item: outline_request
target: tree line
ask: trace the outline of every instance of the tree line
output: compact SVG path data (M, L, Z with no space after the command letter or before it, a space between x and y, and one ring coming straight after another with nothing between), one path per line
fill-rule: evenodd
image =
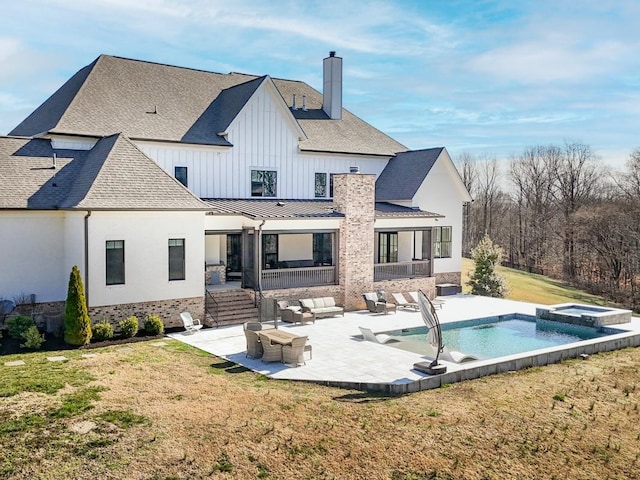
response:
M577 142L567 142L563 145L536 146L525 149L521 155L513 157L505 166L495 159L475 157L464 153L456 161L459 172L474 201L464 207L463 253L466 257L486 234L504 249L503 264L564 280L633 309L640 309L640 147L631 153L622 171L613 171L598 161L590 146Z

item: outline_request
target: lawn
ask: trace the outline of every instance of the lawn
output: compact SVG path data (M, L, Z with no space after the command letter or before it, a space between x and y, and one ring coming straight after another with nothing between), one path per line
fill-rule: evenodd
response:
M555 280L547 277L500 266L497 271L505 278L508 290L507 298L514 300L543 304L554 304L574 302L596 305L613 305L601 297L593 295L572 287L560 280ZM471 288L465 284L474 267L473 261L469 259L463 259L462 273L463 293L469 293Z
M80 350L2 356L0 363L0 479L188 479L213 478L448 480L455 479L637 479L640 463L640 349L627 349L551 365L477 379L405 396L388 396L303 383L271 380L171 339L159 346L157 340L91 350L95 357L85 358ZM503 268L509 287L509 298L542 303L578 302L599 303L603 301L546 278ZM64 354L68 361L51 363L44 357ZM27 365L10 367L3 362L23 360Z
M628 349L558 364L464 382L436 390L394 397L300 383L270 380L170 339L162 347L150 342L93 350L95 358L82 358L79 351L59 352L70 359L62 363L48 363L41 352L2 358L3 362L20 359L27 365L13 368L0 364L0 479L165 479L221 478L246 479L380 479L403 480L440 479L556 478L569 479L634 478L640 466L639 349Z

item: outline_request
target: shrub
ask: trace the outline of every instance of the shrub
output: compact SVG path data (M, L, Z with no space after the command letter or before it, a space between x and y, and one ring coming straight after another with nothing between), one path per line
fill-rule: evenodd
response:
M39 332L38 328L34 324L22 334L22 338L26 341L20 345L22 348L39 349L44 341L44 335Z
M74 265L71 272L69 280L65 312L64 331L64 339L67 344L78 346L89 344L92 335L90 319L88 315L83 283L78 267Z
M102 341L110 339L114 336L114 330L113 326L105 321L101 322L92 326L93 339L97 341Z
M146 318L144 324L144 330L150 335L159 335L164 333L164 324L162 320L159 316L153 314L149 314Z
M23 335L30 327L35 326L33 319L31 317L22 315L18 315L7 319L6 322L7 327L9 336L16 339L19 339L23 337Z
M121 335L125 338L129 338L133 337L137 334L139 327L138 320L136 316L131 316L126 319L121 321L119 325Z
M496 272L496 268L500 263L503 253L503 249L497 245L490 239L488 235L485 235L475 248L471 250L471 256L474 262L475 267L467 284L472 287L471 293L475 295L503 298L507 292L504 278Z

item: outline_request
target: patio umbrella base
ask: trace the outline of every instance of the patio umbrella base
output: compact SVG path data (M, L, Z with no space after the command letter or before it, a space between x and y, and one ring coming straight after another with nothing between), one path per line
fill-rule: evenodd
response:
M421 372L426 373L430 375L436 375L446 373L447 369L446 365L438 364L434 364L434 362L418 362L414 364L413 368Z

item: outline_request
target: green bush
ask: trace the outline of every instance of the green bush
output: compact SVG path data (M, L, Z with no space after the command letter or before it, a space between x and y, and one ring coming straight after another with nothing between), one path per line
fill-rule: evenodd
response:
M64 331L64 339L66 343L76 346L87 345L90 341L92 336L90 319L88 315L83 283L78 267L74 265L71 272L68 285L68 291L65 310Z
M129 338L133 337L138 333L139 326L138 320L136 316L131 316L124 320L119 323L119 327L121 335L125 338Z
M31 317L20 315L6 319L6 323L7 327L9 336L16 339L19 339L23 337L23 335L30 327L35 326L33 319Z
M144 330L150 335L159 335L164 333L164 324L162 320L159 316L153 314L149 314L146 318L144 324Z
M93 339L96 341L102 341L110 339L114 336L114 330L113 326L105 321L101 322L92 326Z
M40 349L44 341L44 335L39 332L38 328L34 324L22 334L22 338L26 341L20 345L23 348Z

